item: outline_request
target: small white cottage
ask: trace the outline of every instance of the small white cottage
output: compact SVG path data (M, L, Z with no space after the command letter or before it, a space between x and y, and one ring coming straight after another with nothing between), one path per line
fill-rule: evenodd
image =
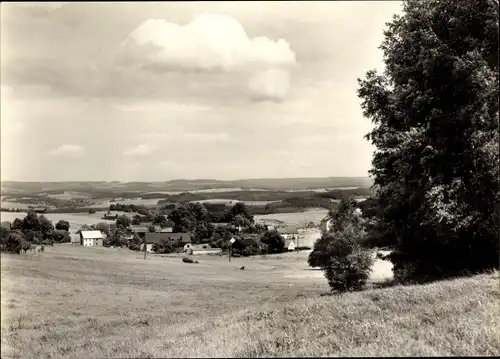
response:
M80 236L82 243L83 246L102 246L104 237L101 231L97 231L93 230L95 231L82 231L80 232Z

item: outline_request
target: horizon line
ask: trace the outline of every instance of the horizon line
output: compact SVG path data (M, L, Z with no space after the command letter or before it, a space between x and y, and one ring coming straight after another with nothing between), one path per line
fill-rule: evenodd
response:
M371 179L369 175L365 176L337 176L315 177L260 177L250 178L228 179L204 178L182 178L166 180L153 180L149 181L131 180L127 181L119 180L45 180L41 181L33 180L1 180L0 183L12 182L25 183L54 183L77 182L101 182L110 183L114 182L125 183L164 183L178 181L207 181L230 182L260 180L297 180L304 179L308 180L317 179L352 179L356 178Z

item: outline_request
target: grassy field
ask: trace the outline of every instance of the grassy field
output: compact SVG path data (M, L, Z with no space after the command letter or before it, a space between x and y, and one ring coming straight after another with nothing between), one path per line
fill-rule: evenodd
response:
M275 256L248 258L235 258L229 263L226 257L199 257L200 264L186 264L176 257L150 256L145 262L141 254L123 249L88 248L60 245L49 249L46 253L19 256L2 254L1 267L1 358L50 357L86 358L109 357L215 357L304 356L343 356L492 355L500 353L500 330L498 273L420 286L370 290L341 296L330 295L326 281L319 271L308 269L305 260L306 253L291 253Z
M116 221L109 220L105 220L101 219L106 212L105 211L101 211L93 214L83 213L47 213L43 215L51 221L54 225L60 220L64 220L70 222L70 228L75 230L86 224L90 225L103 222L106 223L113 223ZM6 221L13 222L17 218L23 219L27 213L25 212L0 212L1 221ZM131 217L136 213L115 212L111 212L114 214L118 213L120 214L124 213Z
M278 213L274 214L258 215L254 216L255 219L269 224L282 222L288 225L295 226L303 226L311 221L315 224L319 225L321 221L327 214L329 210L323 209L311 209L303 212L287 213Z

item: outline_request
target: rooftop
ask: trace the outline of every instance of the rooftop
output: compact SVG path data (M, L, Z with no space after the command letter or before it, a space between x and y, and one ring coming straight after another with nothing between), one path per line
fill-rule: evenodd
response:
M98 231L82 231L80 232L83 239L103 239L103 235L102 232L97 230Z

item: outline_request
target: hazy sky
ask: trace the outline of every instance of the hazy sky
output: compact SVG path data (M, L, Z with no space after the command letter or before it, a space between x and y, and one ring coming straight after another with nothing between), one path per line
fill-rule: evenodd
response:
M1 180L43 181L48 180L166 180L180 178L210 178L223 179L280 177L367 176L373 149L363 137L372 127L369 120L363 118L356 93L357 79L373 68L382 68L381 43L386 22L401 10L401 3L393 1L295 2L132 3L1 3Z

